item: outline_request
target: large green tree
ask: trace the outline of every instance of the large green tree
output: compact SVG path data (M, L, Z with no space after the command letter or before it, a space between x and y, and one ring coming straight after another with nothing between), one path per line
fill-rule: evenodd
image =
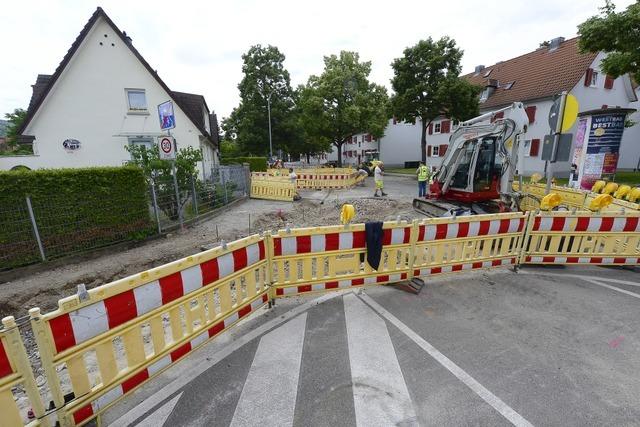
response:
M459 76L461 69L460 63L463 53L456 45L455 40L445 37L435 41L430 37L404 50L402 57L394 60L392 64L394 76L391 81L394 94L391 99L391 111L396 118L411 123L419 122L421 126L421 159L426 161L426 135L429 124L436 118L443 115L455 120L465 120L478 114L478 96L480 88L471 84Z
M333 55L324 58L325 69L320 76L312 75L305 86L300 89L300 98L299 103L307 139L317 146L332 144L337 148L339 165L342 165L342 146L352 135L362 132L368 132L377 138L382 136L388 119L387 108L388 98L386 88L370 82L371 62L360 62L358 53L342 51L339 56Z
M5 116L8 122L6 130L7 134L6 135L8 145L14 146L17 144L16 139L18 135L18 130L21 126L27 115L27 111L21 108L17 108L11 113L6 113Z
M269 129L268 105L270 103L273 151L280 149L291 151L302 142L302 131L295 113L295 92L291 87L290 76L284 65L285 56L274 46L268 46L254 45L242 56L243 62L242 71L244 75L238 86L240 93L240 105L234 109L230 116L224 119L222 126L227 139L233 138L244 154L263 155L269 153Z
M636 1L621 12L615 12L615 6L611 1L607 0L604 6L600 9L601 13L588 19L578 26L579 40L579 46L582 51L595 52L605 51L608 55L601 61L601 68L607 74L613 77L617 77L629 72L636 81L640 81L640 2Z

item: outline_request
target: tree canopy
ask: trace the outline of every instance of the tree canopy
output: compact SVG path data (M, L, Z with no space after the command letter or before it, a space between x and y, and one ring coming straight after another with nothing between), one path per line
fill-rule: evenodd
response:
M269 132L268 103L270 101L271 115L272 139L274 152L279 149L294 153L302 141L302 135L295 109L295 92L291 86L289 73L284 67L285 56L274 46L268 46L254 45L242 56L243 62L242 72L244 76L238 86L240 93L240 105L234 109L230 116L224 119L222 126L228 140L233 137L243 153L257 155L266 155L269 151Z
M18 135L18 130L21 126L27 115L27 111L21 108L17 108L11 113L6 113L5 118L7 119L8 123L6 130L6 135L7 143L12 146L15 146L16 142L16 138Z
M604 6L600 9L601 13L588 19L578 26L579 40L579 46L582 51L595 52L602 51L608 53L601 63L601 68L607 74L613 77L617 77L629 72L636 81L640 81L640 2L636 2L628 6L626 10L619 12L615 12L615 6L611 1L607 0Z
M402 57L395 59L392 64L394 75L391 81L395 93L391 99L391 111L396 118L411 123L420 122L422 127L421 148L421 159L426 161L426 130L432 120L443 115L456 120L465 120L478 114L478 95L481 89L459 77L461 69L460 63L463 53L456 45L455 40L445 36L435 42L431 37L420 41L415 45L405 49Z
M324 72L319 76L312 75L305 86L301 87L299 103L302 123L308 140L319 147L332 144L338 149L338 164L342 164L342 145L353 135L363 132L367 132L378 138L382 136L388 119L387 108L388 98L386 88L370 82L371 62L360 62L358 53L343 51L338 56L334 55L324 57Z

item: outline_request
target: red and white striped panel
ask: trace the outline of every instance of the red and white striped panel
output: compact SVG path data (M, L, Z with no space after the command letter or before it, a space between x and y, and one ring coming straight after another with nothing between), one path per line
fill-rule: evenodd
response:
M424 268L414 270L414 276L423 276L462 271L475 269L495 267L514 264L516 260L515 258L507 258L487 261L459 264L450 265L438 267Z
M446 239L464 238L491 235L521 232L524 227L525 218L516 218L512 219L504 219L464 222L436 224L432 225L420 225L419 228L418 242Z
M78 424L90 418L122 396L132 390L145 381L171 364L175 362L211 338L217 335L224 330L229 328L235 322L249 313L255 311L265 304L268 300L267 293L258 298L232 315L214 325L191 340L187 342L138 372L134 375L115 387L104 393L94 400L73 413L74 422Z
M302 285L276 288L276 296L283 296L296 295L302 293L321 291L336 289L347 288L371 284L392 283L408 279L407 278L407 273L398 273L394 274L374 276L369 277L328 282L309 285Z
M264 241L256 243L202 263L145 284L52 319L49 322L55 346L58 353L81 343L184 296L265 259L265 250Z
M640 232L640 224L639 217L541 217L539 216L534 219L533 231L543 231L582 232Z
M528 256L525 259L525 263L542 264L550 263L555 264L601 264L624 265L636 265L640 264L640 258L636 257L599 257L593 256L589 257L561 256Z
M366 236L364 231L357 231L355 232L345 232L322 234L306 236L278 237L274 237L274 256L285 256L310 253L355 249L363 249L366 245L365 240ZM383 230L383 245L391 245L408 244L410 240L411 227L408 227Z
M5 347L4 341L0 340L0 378L7 376L13 373L13 370L10 363Z

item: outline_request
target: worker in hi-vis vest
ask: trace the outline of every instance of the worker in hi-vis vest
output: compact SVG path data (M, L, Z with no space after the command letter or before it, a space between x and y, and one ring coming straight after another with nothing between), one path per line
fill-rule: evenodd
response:
M421 161L416 173L418 178L418 197L426 196L427 192L427 183L429 180L430 175L429 168Z

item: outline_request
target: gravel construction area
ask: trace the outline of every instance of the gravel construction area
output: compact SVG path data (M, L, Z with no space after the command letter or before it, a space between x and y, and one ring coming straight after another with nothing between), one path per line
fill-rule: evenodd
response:
M30 308L40 307L44 313L56 308L58 299L75 293L78 284L84 283L88 289L152 268L201 251L203 246L211 246L222 240L231 241L259 232L289 227L307 227L339 224L340 209L343 203L352 203L356 209L355 223L376 220L395 220L398 216L408 220L421 215L414 212L411 205L416 189L416 182L409 177L387 177L385 190L390 195L383 198L373 198L373 179L367 179L365 186L342 190L322 191L301 191L302 200L297 202L285 202L251 199L241 202L219 215L180 232L176 232L134 248L87 259L80 256L75 258L71 257L65 265L36 273L0 284L0 316L24 316Z

